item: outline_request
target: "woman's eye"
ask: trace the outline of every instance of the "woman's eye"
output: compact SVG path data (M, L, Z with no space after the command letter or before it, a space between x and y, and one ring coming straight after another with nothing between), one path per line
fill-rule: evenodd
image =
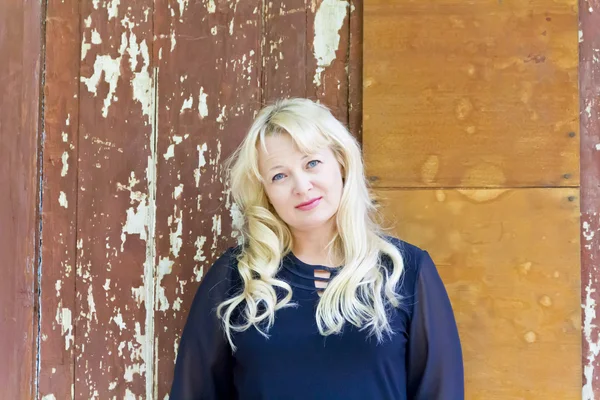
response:
M310 161L307 165L308 166L311 168L317 167L316 166L320 163L322 163L318 160L314 160Z
M283 174L281 173L277 174L272 178L272 181L276 181L281 179L282 177L283 179Z

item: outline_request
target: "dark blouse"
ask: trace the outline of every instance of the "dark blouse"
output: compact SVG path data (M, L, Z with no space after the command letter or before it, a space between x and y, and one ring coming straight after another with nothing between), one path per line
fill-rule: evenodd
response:
M216 305L239 291L242 282L236 268L238 248L230 248L215 263L206 274L195 296L180 342L170 400L190 399L296 399L309 400L327 399L464 400L464 384L461 348L457 328L448 296L429 253L398 239L387 238L398 247L404 257L405 269L399 290L404 297L403 305L390 311L390 322L395 334L378 344L376 339L347 322L340 335L321 336L316 326L315 309L320 298L314 283L314 269L329 270L334 278L336 269L306 264L291 253L284 257L278 277L292 285L295 307L278 310L268 340L253 328L233 335L237 351L233 354L216 315ZM384 266L391 262L383 258Z

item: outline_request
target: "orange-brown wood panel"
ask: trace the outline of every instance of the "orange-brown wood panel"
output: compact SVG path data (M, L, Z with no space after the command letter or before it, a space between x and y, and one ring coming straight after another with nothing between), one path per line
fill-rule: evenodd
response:
M17 2L0 0L0 256L0 270L2 274L0 281L0 354L2 358L0 365L0 397L8 399L32 399L36 394L36 352L38 333L36 309L39 305L37 293L39 251L39 204L38 147L40 139L40 76L42 63L41 48L42 41L41 22L43 11L41 2Z
M466 398L470 400L540 399L577 399L581 397L580 314L579 289L580 285L579 254L579 201L577 189L540 189L379 190L375 193L380 199L386 219L392 223L394 233L405 240L426 249L431 253L449 293L459 327L465 361Z
M496 1L467 2L458 0L389 2L380 0L368 0L364 7L364 130L371 133L364 137L365 158L371 180L377 187L430 187L577 186L579 181L578 93L577 88L578 43L577 0Z
M42 298L39 315L41 340L39 344L38 355L40 361L38 394L40 398L70 399L74 388L75 351L74 353L75 321L78 317L75 303L76 211L78 169L79 83L80 51L80 29L79 6L78 2L64 2L60 0L52 0L47 3L45 39L46 45L44 97L43 102L45 139L43 144L42 221L42 244L40 284ZM71 199L70 206L65 200Z

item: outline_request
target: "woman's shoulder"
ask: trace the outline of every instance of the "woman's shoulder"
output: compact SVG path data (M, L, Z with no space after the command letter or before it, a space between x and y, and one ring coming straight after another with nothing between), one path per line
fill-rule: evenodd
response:
M405 268L410 267L419 269L418 268L424 257L428 255L427 251L413 244L393 236L386 235L382 237L387 241L395 246L398 250L402 256Z
M229 297L233 291L237 290L241 279L237 267L238 257L241 252L241 246L234 246L226 249L212 264L205 273L198 289L198 293L202 296L209 298L213 301L222 301Z

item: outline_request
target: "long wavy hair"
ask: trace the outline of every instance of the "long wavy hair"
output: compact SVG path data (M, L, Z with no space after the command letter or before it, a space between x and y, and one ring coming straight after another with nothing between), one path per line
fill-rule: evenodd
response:
M319 300L315 315L318 328L322 335L339 334L346 322L369 332L382 342L384 335L393 333L389 321L390 306L399 307L401 299L397 289L404 269L404 262L398 247L386 240L378 217L377 208L371 197L365 175L359 144L342 123L337 120L326 107L307 99L296 98L280 100L262 109L258 114L243 141L226 163L231 194L243 217L241 232L241 250L237 256L237 266L243 284L240 292L218 305L217 312L231 347L235 351L232 333L244 331L253 326L265 337L274 323L275 312L281 308L293 306L291 285L276 278L282 259L293 249L293 237L289 228L272 207L263 188L263 180L258 167L258 146L265 144L265 137L278 134L289 134L300 151L308 154L326 146L332 150L341 167L344 184L340 204L336 216L336 234L327 247L330 256L342 261L343 267L328 284ZM387 255L391 261L391 268L383 266L382 255ZM275 288L280 288L286 294L278 298Z

